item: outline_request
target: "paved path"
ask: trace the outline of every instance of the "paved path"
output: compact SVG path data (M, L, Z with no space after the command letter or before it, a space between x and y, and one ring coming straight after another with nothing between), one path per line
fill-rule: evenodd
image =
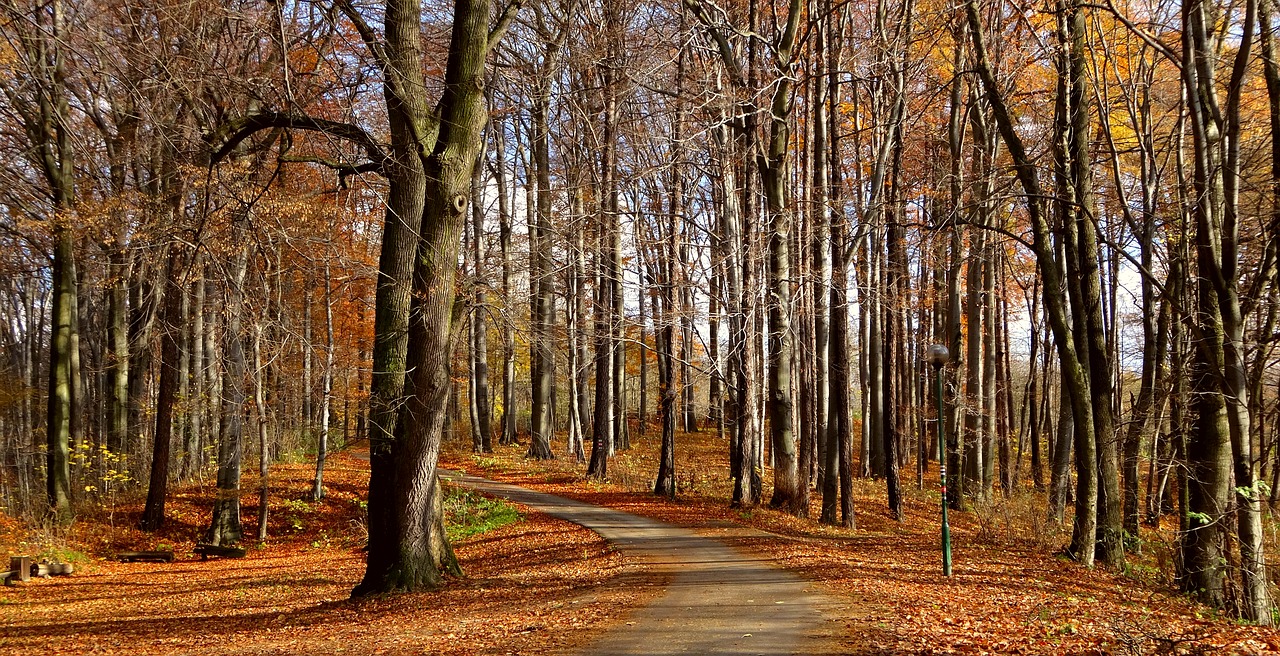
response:
M631 514L468 475L441 471L441 477L527 506L541 512L576 523L594 531L631 556L639 558L670 582L663 594L631 616L627 624L607 633L603 639L587 647L582 653L591 655L729 654L758 655L822 654L834 652L830 626L822 612L837 605L813 591L810 583L763 560L687 530Z

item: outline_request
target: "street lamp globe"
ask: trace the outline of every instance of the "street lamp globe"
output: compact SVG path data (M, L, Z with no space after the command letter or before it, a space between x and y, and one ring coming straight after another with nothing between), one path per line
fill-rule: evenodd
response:
M944 345L938 344L933 344L928 347L926 354L926 360L931 364L935 366L944 366L949 360L949 351Z

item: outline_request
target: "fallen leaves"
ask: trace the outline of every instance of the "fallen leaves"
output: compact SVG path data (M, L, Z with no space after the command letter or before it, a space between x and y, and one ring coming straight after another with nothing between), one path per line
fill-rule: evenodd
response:
M657 468L656 439L638 439L633 430L632 449L611 460L609 483L584 480L580 466L568 460L527 462L518 448L503 447L484 457L482 472L471 455L460 450L441 455L450 468L468 468L483 475L689 527L766 558L815 582L819 590L840 599L843 607L832 612L842 628L837 651L844 653L1081 653L1266 653L1280 647L1280 632L1230 621L1174 592L1167 580L1155 575L1163 534L1149 534L1151 555L1134 558L1129 573L1085 569L1054 554L1070 533L1043 521L1043 510L1032 505L951 514L955 569L952 578L942 576L937 489L904 489L904 521L896 522L887 513L882 482L855 480L857 531L827 526L764 508L730 510L726 442L709 433L677 435L677 474L682 489L673 503L649 493ZM816 493L810 515L818 515Z
M250 548L245 559L198 561L190 550L207 517L210 488L181 488L170 502L179 518L156 537L129 529L141 510L140 504L115 509L114 527L83 519L58 538L94 556L92 563L75 576L0 589L0 654L163 654L178 653L225 654L371 653L394 654L521 654L561 652L579 644L625 618L626 611L652 596L641 569L631 567L594 532L525 509L522 520L474 536L455 545L467 578L451 581L439 591L352 601L348 595L363 573L360 500L368 477L367 463L344 454L333 456L326 478L329 496L319 503L303 502L309 487L310 467L283 465L273 474L271 537L264 548ZM162 543L175 547L176 563L117 563L106 559L118 550L152 548ZM245 518L256 517L253 486L246 480ZM15 536L0 546L6 552L27 547L13 530Z

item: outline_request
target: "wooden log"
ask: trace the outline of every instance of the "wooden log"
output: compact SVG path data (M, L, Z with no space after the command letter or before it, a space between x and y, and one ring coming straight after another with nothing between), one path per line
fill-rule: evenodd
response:
M74 565L70 563L60 563L43 562L31 565L30 570L31 576L43 578L48 578L52 576L57 576L68 575L74 573Z
M136 551L124 552L117 555L117 559L123 562L165 562L170 563L174 561L175 556L173 550L151 550L149 551Z
M247 552L243 548L223 546L201 543L196 545L194 552L197 555L201 556L202 560L207 560L209 556L232 558L241 558L245 556Z

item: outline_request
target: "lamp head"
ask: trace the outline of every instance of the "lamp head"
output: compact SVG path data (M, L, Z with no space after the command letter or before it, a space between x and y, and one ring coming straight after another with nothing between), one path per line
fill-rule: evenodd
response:
M935 344L929 346L926 352L926 360L932 365L941 367L949 361L950 354L948 349L944 346L940 344Z

